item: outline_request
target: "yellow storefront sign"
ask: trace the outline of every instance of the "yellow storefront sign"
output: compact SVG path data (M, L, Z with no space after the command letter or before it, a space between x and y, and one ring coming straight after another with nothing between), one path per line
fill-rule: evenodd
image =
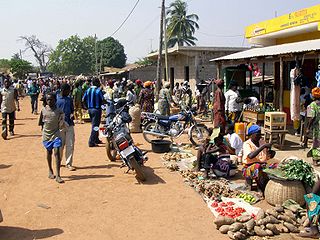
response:
M274 32L290 28L304 25L310 23L316 22L320 22L320 8L320 4L315 6L308 8L303 9L295 12L280 16L276 18L251 25L246 28L246 32L245 34L246 38L250 38L263 35ZM318 24L318 30L320 30L320 23Z

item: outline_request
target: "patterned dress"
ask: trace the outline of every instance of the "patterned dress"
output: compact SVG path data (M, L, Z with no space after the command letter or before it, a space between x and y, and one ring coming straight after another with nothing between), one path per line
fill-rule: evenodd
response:
M170 90L166 88L162 88L160 91L159 95L158 108L159 110L161 115L164 115L169 116L170 114L170 102L172 101L170 93Z
M154 94L153 90L148 88L145 88L141 90L139 96L139 103L141 106L141 110L144 112L153 112L154 110Z
M313 139L312 152L312 156L313 160L318 161L320 160L320 128L319 130L320 124L320 102L318 99L310 104L311 116L311 118L314 118L313 125L312 124L313 134Z

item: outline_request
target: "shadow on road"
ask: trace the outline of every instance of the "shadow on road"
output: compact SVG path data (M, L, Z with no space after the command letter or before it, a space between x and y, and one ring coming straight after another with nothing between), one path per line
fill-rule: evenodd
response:
M44 229L36 230L32 230L25 228L16 227L0 226L0 233L1 239L12 240L17 240L15 239L24 240L43 239L55 236L56 235L62 234L64 232L62 229L56 228Z
M144 166L143 169L144 172L146 177L146 181L142 183L145 185L163 184L167 183L162 179L162 178L155 174L154 169L147 166Z
M12 138L12 139L23 138L37 138L43 136L40 134L32 134L28 135L20 134L15 134Z
M0 169L4 169L9 168L13 165L1 164L0 164Z
M80 180L89 179L106 178L114 177L114 175L71 175L69 176L63 176L62 179L63 177L65 181L69 181Z
M109 169L113 167L120 167L120 164L106 164L108 165L104 165L88 166L78 167L76 168L81 170L82 169Z

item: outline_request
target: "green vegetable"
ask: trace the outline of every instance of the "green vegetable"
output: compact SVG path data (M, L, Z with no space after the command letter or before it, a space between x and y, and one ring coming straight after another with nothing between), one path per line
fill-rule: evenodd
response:
M315 177L312 166L308 163L302 160L292 160L285 163L286 164L281 164L280 167L285 173L285 174L289 180L299 180L308 185L311 187L314 185L315 181Z

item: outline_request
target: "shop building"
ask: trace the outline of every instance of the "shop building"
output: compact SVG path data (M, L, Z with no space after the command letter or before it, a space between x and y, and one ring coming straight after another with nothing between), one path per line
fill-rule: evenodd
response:
M262 89L260 93L260 100L264 104L265 96L264 85L266 66L271 65L274 79L273 90L273 103L276 109L286 112L290 122L290 92L292 81L290 74L297 64L300 66L305 82L304 84L310 89L316 84L315 76L318 69L320 54L320 4L315 6L303 9L265 21L248 26L245 30L245 35L249 42L256 47L242 52L240 52L210 60L216 64L217 72L217 76L227 80L226 68L232 66L257 66L262 72L261 82ZM251 67L245 70L251 81L254 74ZM248 87L245 80L239 80L245 83L244 88Z

